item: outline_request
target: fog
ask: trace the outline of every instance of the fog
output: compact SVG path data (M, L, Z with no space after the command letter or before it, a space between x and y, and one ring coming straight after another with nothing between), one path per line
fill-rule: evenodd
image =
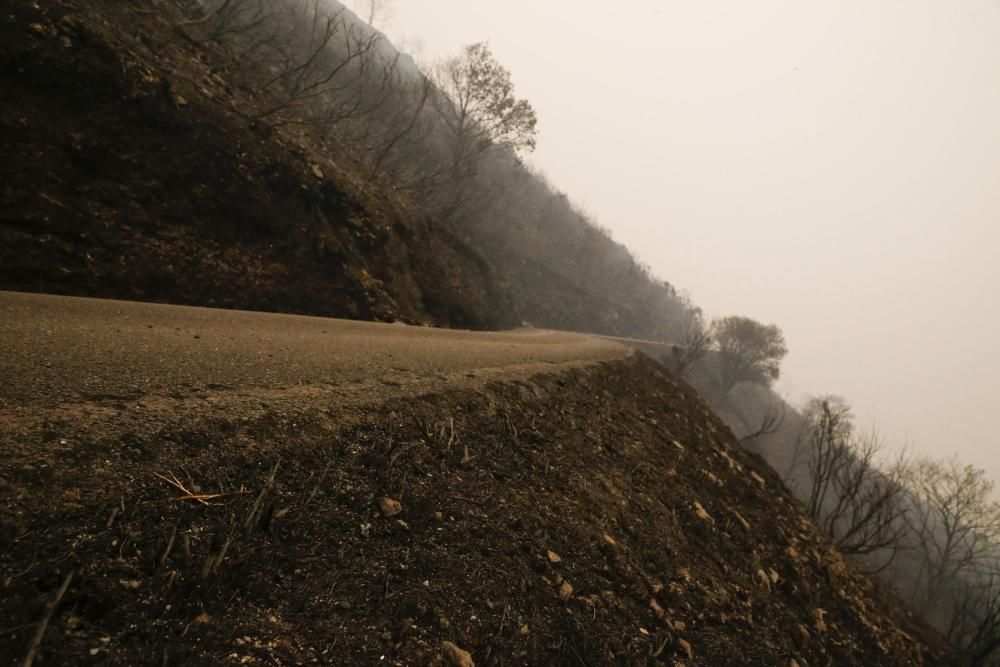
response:
M1000 375L1000 269L994 258L1000 242L1000 4L993 0L954 2L905 0L824 2L785 0L693 2L636 1L611 4L575 1L397 0L383 30L424 63L456 52L463 45L486 39L540 118L539 147L530 160L661 276L688 292L709 316L743 314L781 326L791 349L778 390L797 403L807 394L839 394L850 400L861 420L878 425L886 439L938 457L954 453L1000 480L1000 450L992 419L996 380Z

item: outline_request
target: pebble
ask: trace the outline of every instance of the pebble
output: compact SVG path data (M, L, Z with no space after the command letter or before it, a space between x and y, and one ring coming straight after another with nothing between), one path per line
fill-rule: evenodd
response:
M388 497L382 497L378 499L379 509L383 516L388 517L392 517L401 513L402 511L402 506L399 501Z

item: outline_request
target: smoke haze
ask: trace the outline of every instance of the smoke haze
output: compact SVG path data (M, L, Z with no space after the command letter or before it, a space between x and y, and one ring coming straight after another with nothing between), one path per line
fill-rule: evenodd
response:
M955 3L903 0L874 3L856 0L835 3L768 0L753 3L636 1L612 4L572 1L404 0L396 3L386 33L426 62L455 52L463 45L486 39L540 115L539 147L531 160L660 275L688 292L710 317L738 313L780 325L791 348L778 389L797 402L808 392L845 395L863 421L876 422L888 439L940 457L954 452L1000 479L1000 456L992 416L996 378L1000 376L1000 269L995 258L1000 236L1000 4L990 0Z

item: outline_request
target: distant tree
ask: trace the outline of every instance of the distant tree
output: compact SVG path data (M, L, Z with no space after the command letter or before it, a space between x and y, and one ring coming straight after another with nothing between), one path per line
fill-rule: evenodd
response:
M921 553L924 569L922 573L924 598L921 605L925 612L954 583L963 578L980 577L996 562L997 550L995 546L1000 538L1000 505L993 498L994 483L986 477L985 471L952 459L945 462L921 458L912 467L906 482L917 497L909 514L911 527L915 537L915 548Z
M751 382L769 387L780 375L780 362L788 352L782 332L776 325L765 325L747 317L729 316L712 322L710 332L719 356L721 389L725 395L739 382Z
M505 147L517 151L532 151L535 146L537 116L529 102L515 97L510 74L494 57L487 44L477 43L466 47L459 56L450 58L436 67L432 75L436 84L444 95L436 107L446 131L451 155L451 168L455 175L464 176L473 171L477 159L491 147Z

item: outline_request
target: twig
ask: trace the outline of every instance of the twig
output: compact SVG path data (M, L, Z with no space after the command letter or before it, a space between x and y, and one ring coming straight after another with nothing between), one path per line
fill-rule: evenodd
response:
M214 556L209 555L203 567L202 574L202 578L206 578L215 573L223 561L230 546L235 538L236 533L235 529L231 529L218 554Z
M200 497L187 489L173 474L168 472L171 476L169 478L159 473L154 471L153 474L164 481L178 489L185 495L179 498L172 499L172 500L185 499L191 499L196 500L207 506L208 504L205 498Z
M512 421L507 403L505 401L502 405L505 414L507 425L511 434L515 444L519 444L518 432Z
M409 450L413 448L417 443L411 442L400 447L390 456L388 462L390 467L394 466L399 457L404 453Z
M171 498L168 500L173 501L195 500L206 506L219 505L216 503L209 503L208 500L237 495L245 494L247 491L240 491L221 493L194 493L190 491L171 473L169 478L161 474L154 471L153 474L181 491L184 495Z
M453 417L449 417L450 433L449 439L446 445L445 451L449 451L454 441L456 436L455 434L454 421Z
M311 491L304 504L302 505L304 510L311 502L318 491L321 484L325 478L327 472L331 464L331 461L327 461L327 463L318 479L316 484Z
M41 644L48 625L55 611L67 590L74 576L74 572L72 570L64 579L56 594L46 606L45 614L39 623L24 659L21 664L21 667L31 667Z
M163 568L172 550L176 539L178 528L177 524L175 524L172 531L164 551L159 560L159 568Z
M276 475L280 462L280 458L272 468L269 476L254 503L244 522L244 527L248 530L254 530L260 523L270 505L270 501L276 485L275 483Z

